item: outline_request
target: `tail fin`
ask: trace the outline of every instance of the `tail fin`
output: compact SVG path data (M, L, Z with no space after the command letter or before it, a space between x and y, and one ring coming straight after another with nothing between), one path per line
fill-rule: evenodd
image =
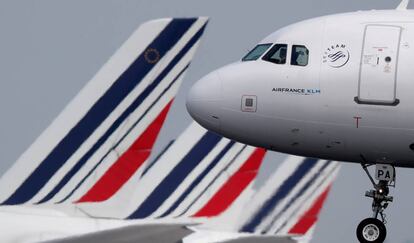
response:
M54 203L71 202L78 199L79 202L100 202L108 199L118 191L136 172L148 158L173 99L198 45L207 22L207 18L190 18L186 19L162 19L148 22L142 25L111 58L86 86L0 180L0 201L2 205L17 205L27 203Z
M240 222L236 228L237 231L264 235L293 236L309 236L318 219L320 211L326 199L332 184L335 179L340 167L338 162L310 159L305 159L294 156L290 156L262 187L258 190L253 199L245 209L245 217Z
M124 198L131 202L128 208L122 215L116 210L120 206L115 207L113 201L118 199L112 198L100 205L82 204L78 205L90 215L97 217L121 217L131 219L156 218L179 218L184 219L204 217L215 217L227 209L246 189L250 187L258 171L265 152L264 150L251 147L234 142L207 131L194 122L190 127L157 158L144 170L139 181L134 180L133 186L126 188L131 196ZM125 200L121 201L125 206Z

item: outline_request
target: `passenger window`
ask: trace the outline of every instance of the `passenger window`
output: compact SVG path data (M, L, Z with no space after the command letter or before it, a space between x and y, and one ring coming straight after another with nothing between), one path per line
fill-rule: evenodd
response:
M260 44L258 45L244 57L243 57L242 61L251 61L256 60L260 57L261 57L263 53L265 53L272 44Z
M286 63L287 49L287 45L285 44L277 44L273 46L273 47L263 58L263 60L271 62L277 64L284 64Z
M309 53L308 49L304 46L298 45L293 45L292 49L291 64L291 65L302 66L306 66L308 65Z

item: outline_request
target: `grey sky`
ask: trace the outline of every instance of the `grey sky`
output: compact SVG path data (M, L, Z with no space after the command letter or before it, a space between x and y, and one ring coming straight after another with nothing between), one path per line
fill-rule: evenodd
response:
M201 46L185 79L160 138L156 150L160 149L168 140L177 136L191 121L185 110L185 96L190 86L201 77L216 68L240 58L262 38L281 27L305 19L322 15L358 10L394 8L399 4L399 0L291 0L287 1L273 0L208 0L204 1L188 0L114 0L110 1L96 0L86 0L59 1L53 0L33 1L0 0L0 101L1 122L0 131L0 174L4 172L47 126L60 111L141 23L149 19L172 16L176 17L209 16L211 20ZM370 216L370 201L363 197L365 190L370 187L369 182L357 164L343 164L342 170L330 196L315 233L314 242L326 243L339 242L356 242L355 227L362 218ZM399 243L414 242L411 221L413 216L412 193L410 184L413 180L414 170L408 169L398 169L397 188L394 192L395 201L388 210L389 232L388 242ZM264 169L276 167L284 155L270 153L265 162Z

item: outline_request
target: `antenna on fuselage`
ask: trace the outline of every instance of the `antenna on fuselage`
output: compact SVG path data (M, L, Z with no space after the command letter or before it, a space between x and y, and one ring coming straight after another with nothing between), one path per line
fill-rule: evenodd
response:
M399 10L407 10L408 5L410 1L411 0L402 0L401 2L396 9Z

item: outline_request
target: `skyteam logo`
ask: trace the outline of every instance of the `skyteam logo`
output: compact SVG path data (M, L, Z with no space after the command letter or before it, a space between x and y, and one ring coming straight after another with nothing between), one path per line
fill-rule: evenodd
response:
M338 44L328 47L324 53L323 59L323 63L327 63L330 66L334 68L339 68L345 66L348 62L350 58L350 54L345 44Z

